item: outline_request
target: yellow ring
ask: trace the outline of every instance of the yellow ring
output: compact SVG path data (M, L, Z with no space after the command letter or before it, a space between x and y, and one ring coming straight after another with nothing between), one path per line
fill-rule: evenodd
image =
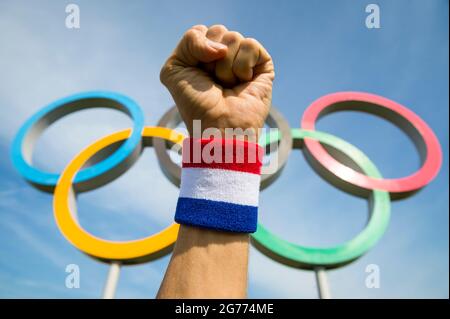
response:
M60 230L67 240L84 253L102 260L114 261L118 261L126 263L134 263L143 262L157 258L170 251L178 235L179 225L174 223L161 231L148 237L136 240L120 242L105 240L94 236L83 229L76 220L73 213L76 204L75 191L73 188L73 181L77 173L90 158L103 149L112 144L125 140L131 135L132 129L127 129L122 131L116 132L100 139L89 146L77 155L68 165L64 170L55 188L53 204L54 216L57 224ZM174 143L181 145L184 135L168 128L156 127L144 127L142 134L142 138L147 137L159 137Z

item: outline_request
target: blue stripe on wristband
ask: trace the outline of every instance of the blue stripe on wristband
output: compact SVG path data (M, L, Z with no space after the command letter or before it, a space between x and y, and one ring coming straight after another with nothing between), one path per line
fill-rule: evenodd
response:
M175 217L175 221L181 224L208 228L213 229L233 232L252 233L256 231L257 225L257 214L258 208L254 206L250 206L210 200L205 199L189 198L180 197L178 200Z

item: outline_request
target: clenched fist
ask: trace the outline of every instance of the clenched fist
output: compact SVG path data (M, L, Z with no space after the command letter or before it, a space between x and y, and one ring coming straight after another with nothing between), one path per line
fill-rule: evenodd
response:
M162 68L160 76L162 82L169 90L191 135L193 128L193 120L201 120L201 129L217 128L223 132L225 128L257 129L263 127L265 119L268 114L271 103L272 91L272 83L274 79L274 67L271 57L265 49L257 40L250 38L244 38L240 33L231 31L221 25L215 25L209 28L203 25L197 25L188 30Z

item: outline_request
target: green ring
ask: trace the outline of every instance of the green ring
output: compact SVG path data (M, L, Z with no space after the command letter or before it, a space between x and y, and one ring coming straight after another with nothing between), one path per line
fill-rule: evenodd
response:
M370 194L368 199L371 210L369 221L364 229L354 238L342 244L333 247L323 248L307 247L291 243L273 234L266 228L262 224L258 223L257 232L252 235L252 243L259 250L270 257L282 263L296 268L311 269L316 267L335 268L347 264L361 256L371 248L382 236L388 225L390 216L390 198L388 192L380 190L373 190ZM305 138L311 138L332 147L341 152L351 159L368 176L378 178L383 178L376 167L363 152L347 142L335 136L323 132L298 129L292 129L292 137L294 140L301 140ZM280 134L276 131L261 137L259 144L263 147L280 140ZM301 145L304 143L294 143L294 145Z

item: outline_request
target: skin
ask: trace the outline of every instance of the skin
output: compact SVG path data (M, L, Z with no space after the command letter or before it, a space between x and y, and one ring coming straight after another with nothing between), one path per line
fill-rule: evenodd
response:
M255 39L243 37L240 33L228 30L224 25L216 25L209 27L197 25L187 31L162 68L160 75L161 81L170 92L191 135L193 134L193 120L201 120L201 129L216 128L223 132L227 128L257 129L262 127L270 109L274 76L274 68L272 60L265 48ZM160 288L157 298L246 298L247 285L249 234L223 232L201 228L181 225L174 251Z

